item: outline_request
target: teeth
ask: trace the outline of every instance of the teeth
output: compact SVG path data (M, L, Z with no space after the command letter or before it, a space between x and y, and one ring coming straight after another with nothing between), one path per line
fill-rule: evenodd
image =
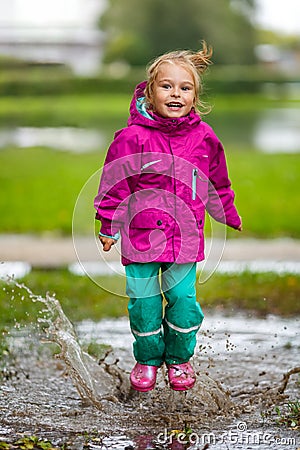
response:
M171 107L180 107L183 106L179 103L169 103L168 106Z

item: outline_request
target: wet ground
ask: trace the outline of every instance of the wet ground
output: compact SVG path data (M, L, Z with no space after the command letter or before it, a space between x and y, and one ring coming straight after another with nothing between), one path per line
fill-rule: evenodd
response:
M104 320L98 323L86 322L77 323L75 327L81 348L73 347L73 330L61 340L63 359L54 355L56 346L41 343L41 328L37 334L37 327L12 330L9 336L9 352L6 356L6 363L1 368L2 377L0 389L0 440L12 441L21 435L35 435L52 441L56 446L73 449L149 449L153 448L234 449L298 449L300 445L299 430L277 424L276 405L283 411L287 402L300 399L299 372L284 377L289 371L299 365L300 334L299 330L300 318L284 319L272 316L260 320L241 313L207 315L199 335L197 349L193 362L198 375L195 387L186 393L173 392L168 386L164 368L160 369L156 389L150 393L141 394L130 390L128 379L129 372L134 362L131 353L132 338L129 329L127 318L115 320ZM103 345L103 356L96 361L82 352L87 373L81 371L78 352L89 342ZM89 383L93 384L94 391L89 396ZM60 317L58 326L61 332L63 325ZM61 338L56 327L57 337ZM177 439L172 438L177 432Z

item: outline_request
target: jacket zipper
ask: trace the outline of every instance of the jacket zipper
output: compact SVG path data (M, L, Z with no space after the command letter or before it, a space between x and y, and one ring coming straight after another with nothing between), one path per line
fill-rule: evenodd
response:
M197 188L197 181L198 177L202 182L208 182L208 179L206 179L200 176L199 174L199 170L196 168L194 168L192 172L192 200L196 200ZM200 172L201 174L201 171Z
M193 168L192 185L192 200L194 200L196 199L197 187L197 183L198 169Z

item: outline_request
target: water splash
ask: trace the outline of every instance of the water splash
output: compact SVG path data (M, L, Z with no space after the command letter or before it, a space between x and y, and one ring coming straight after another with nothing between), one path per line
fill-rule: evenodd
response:
M43 332L43 337L45 341L57 343L62 351L57 357L63 360L68 368L69 374L82 399L86 401L90 402L100 409L102 408L101 401L105 399L108 400L115 400L116 391L115 387L116 385L114 377L106 370L106 366L98 365L96 362L88 353L84 352L78 340L76 333L72 324L65 314L57 298L46 293L45 297L34 294L29 287L10 278L8 283L12 283L19 289L26 292L32 301L41 303L44 307L41 312L44 316L37 319Z

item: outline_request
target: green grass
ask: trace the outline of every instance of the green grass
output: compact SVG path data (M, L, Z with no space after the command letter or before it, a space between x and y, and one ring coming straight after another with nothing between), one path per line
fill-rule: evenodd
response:
M276 314L286 316L300 314L300 305L299 301L300 293L300 276L292 275L279 275L271 272L263 273L255 273L245 272L237 275L218 274L214 274L205 284L199 285L197 290L200 303L208 310L222 309L229 310L233 312L237 310L247 310L256 315Z
M207 100L209 104L213 106L213 111L219 112L230 111L236 112L237 111L250 111L248 110L256 111L263 110L267 108L299 108L299 99L291 99L284 96L280 96L278 92L278 98L272 98L256 93L251 94L243 93L231 94L225 95L214 92L207 93L208 97Z
M205 312L212 310L222 310L231 311L246 310L254 315L279 314L285 316L300 314L300 305L298 300L300 295L300 277L293 275L280 276L272 273L258 274L245 273L235 276L216 274L203 284L197 284L197 296ZM97 284L93 282L87 277L78 277L65 270L56 270L50 271L34 270L22 280L34 293L44 296L48 291L51 296L55 293L68 317L74 322L86 319L98 320L105 317L119 317L127 315L127 299L109 292L114 292L116 284L124 286L124 277L96 278ZM24 290L20 290L12 285L7 285L1 280L0 285L0 325L7 326L17 323L24 324L30 322L34 323L43 305L39 303L33 303ZM106 291L98 286L106 286Z
M19 233L34 232L40 233L50 231L67 234L71 233L73 209L78 196L82 188L88 179L101 165L104 155L97 152L81 155L36 148L24 150L13 148L0 152L0 162L1 170L0 177L1 191L6 194L0 196L0 211L1 219L0 232L15 232ZM95 176L94 185L90 192L90 205L86 204L90 220L94 217L92 205L99 177ZM83 211L82 216L82 231L89 220Z
M81 191L79 206L76 210L76 232L89 233L93 227L94 219L93 200L98 187L99 175L96 170L101 167L105 151L83 154L75 154L39 148L21 149L9 148L0 152L0 184L3 195L0 196L0 233L36 233L51 232L70 235L72 228L72 216L75 203ZM239 153L235 151L227 153L230 174L236 194L236 203L243 220L244 227L243 236L270 237L287 236L300 238L298 215L300 208L299 188L300 184L300 159L298 155L287 155L281 154L267 155L252 151ZM236 236L236 232L229 232L230 237Z
M300 428L300 400L295 400L297 401L289 401L286 403L284 403L282 407L276 406L275 409L276 412L278 417L277 422L280 425L282 425L289 428L289 429L296 430Z
M24 97L18 98L4 97L0 98L0 122L1 126L53 126L98 127L100 123L102 129L105 124L113 127L115 123L119 127L121 123L126 124L131 95L119 94L105 94L86 95L73 95L30 97Z
M298 217L300 206L299 188L300 184L300 157L296 154L264 154L249 151L240 153L234 152L227 154L230 175L236 192L236 204L243 221L244 235L251 235L263 238L271 238L281 236L300 237L300 227Z

